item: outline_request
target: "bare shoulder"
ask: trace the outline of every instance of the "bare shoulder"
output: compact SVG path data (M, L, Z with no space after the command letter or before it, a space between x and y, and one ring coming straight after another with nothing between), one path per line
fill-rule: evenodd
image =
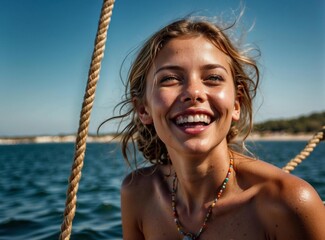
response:
M148 198L149 198L152 191L149 190L151 190L157 186L157 184L160 184L166 171L167 170L163 168L165 167L155 166L153 166L149 167L138 169L132 172L125 177L122 183L121 190L121 194L130 196L135 195L139 198L143 195L140 193L146 193L142 196Z
M123 239L132 240L137 240L144 239L143 232L143 226L142 222L146 213L145 209L152 209L151 205L154 205L157 192L158 186L162 184L162 172L160 168L152 167L145 168L139 169L129 174L123 181L121 188L121 209L122 217L123 235Z
M121 201L128 203L129 201L132 202L132 205L135 206L138 204L143 204L147 201L150 201L151 197L150 194L154 194L155 182L157 182L160 174L159 170L157 170L154 166L150 167L138 169L132 172L125 177L122 183L121 190Z
M133 171L127 175L124 179L122 183L121 190L123 192L130 194L135 191L141 190L144 186L142 185L146 185L150 186L148 181L145 181L149 178L152 178L156 170L154 167L148 167L139 169Z
M272 165L262 161L253 159L242 155L238 155L237 169L239 181L244 187L251 188L255 188L256 193L254 199L256 209L270 236L279 239L325 239L325 230L323 227L325 220L325 208L316 190L308 183L302 179L290 174L284 172L280 169Z

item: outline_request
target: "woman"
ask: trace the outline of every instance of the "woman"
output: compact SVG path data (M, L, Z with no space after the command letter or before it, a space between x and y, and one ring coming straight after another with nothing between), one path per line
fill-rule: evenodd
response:
M222 29L210 22L198 20L183 19L166 26L151 37L143 46L133 64L129 73L128 88L129 97L123 104L132 106L123 117L131 116L131 120L122 133L123 153L127 160L132 149L127 148L130 141L136 144L146 160L153 164L148 167L138 169L124 179L121 192L123 236L125 240L154 239L296 239L325 239L325 232L323 226L325 219L324 207L320 198L314 189L304 181L262 161L243 155L233 145L236 136L240 134L244 142L252 127L252 100L255 95L259 77L259 72L255 62L235 48Z

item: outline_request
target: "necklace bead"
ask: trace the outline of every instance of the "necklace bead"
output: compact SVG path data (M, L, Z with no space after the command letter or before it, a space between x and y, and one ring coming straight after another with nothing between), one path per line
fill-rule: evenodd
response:
M184 236L183 240L191 240L194 239L188 236Z
M221 185L216 197L208 208L206 216L202 225L198 232L195 234L189 232L185 232L182 227L180 222L179 219L176 207L176 198L177 186L176 182L177 180L177 176L175 172L173 182L171 196L172 204L172 208L174 220L176 226L179 233L184 236L182 240L194 240L198 239L206 227L209 219L212 214L212 209L215 207L216 203L221 196L225 189L227 184L229 181L230 174L233 167L233 158L230 158L230 162L228 171L226 177Z

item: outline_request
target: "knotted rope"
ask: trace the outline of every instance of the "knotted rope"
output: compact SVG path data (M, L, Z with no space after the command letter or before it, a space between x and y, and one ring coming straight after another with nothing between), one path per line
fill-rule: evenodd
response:
M73 219L75 215L77 198L76 195L78 190L79 182L80 181L86 147L86 143L91 112L95 96L95 92L101 67L101 62L103 58L108 27L111 19L114 4L114 0L104 0L102 5L101 14L99 22L92 59L88 75L88 79L81 111L80 116L79 127L76 139L74 159L69 180L64 215L64 219L61 228L60 240L66 240L70 239Z
M289 173L294 170L296 166L301 163L304 159L310 155L310 154L314 149L321 141L325 139L325 126L323 126L321 130L314 135L308 142L304 149L294 158L287 163L287 165L282 168L285 172Z

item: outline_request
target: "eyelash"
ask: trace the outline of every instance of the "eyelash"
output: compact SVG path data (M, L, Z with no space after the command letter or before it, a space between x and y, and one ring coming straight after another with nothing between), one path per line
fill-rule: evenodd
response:
M224 81L224 77L218 74L212 74L214 75L210 75L205 78L204 81L209 81L214 83L216 82L220 82ZM168 83L166 82L173 81L180 81L180 78L178 76L174 75L168 75L163 77L162 77L159 82L161 84Z
M170 75L162 77L160 81L158 82L162 83L174 80L179 80L179 78L177 76L173 75Z
M220 75L216 74L214 75L209 75L207 78L208 82L209 80L214 81L224 81L224 78Z

